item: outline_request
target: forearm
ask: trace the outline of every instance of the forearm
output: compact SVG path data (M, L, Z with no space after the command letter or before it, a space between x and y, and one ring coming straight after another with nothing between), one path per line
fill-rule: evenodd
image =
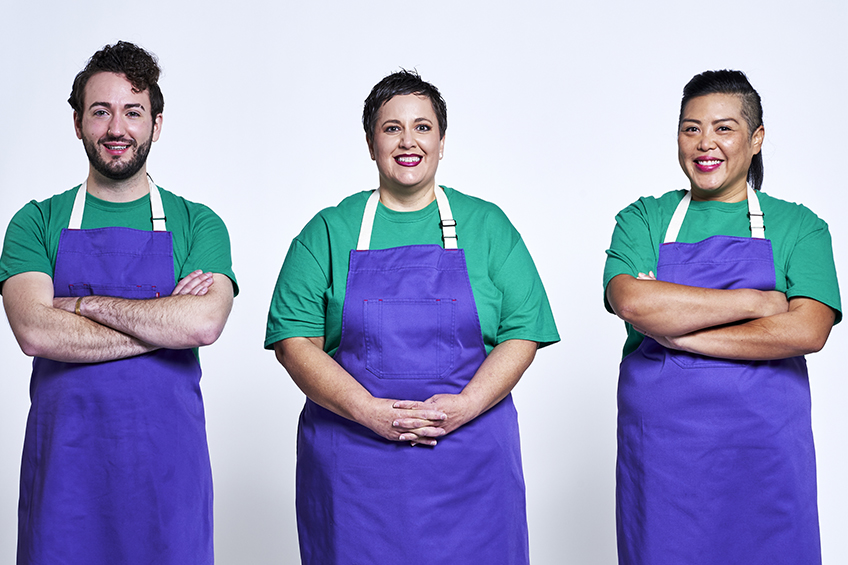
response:
M369 401L373 399L371 394L333 359L323 351L323 338L294 337L275 343L275 353L278 360L283 366L301 391L315 403L343 417L361 423L362 416L368 409Z
M516 385L533 360L538 347L537 342L513 339L505 341L497 345L486 358L472 378L460 394L468 403L473 415L472 419L487 411L506 397Z
M152 351L158 348L138 339L81 317L57 310L53 321L54 327L44 327L43 335L55 336L37 345L27 353L31 355L63 362L80 363L92 363L110 361L134 356Z
M443 412L430 408L409 407L403 408L395 405L411 402L374 397L359 382L323 351L324 338L293 337L275 343L275 351L277 358L301 390L314 402L328 410L368 428L383 438L393 441L408 441L430 445L436 445L436 438L446 433L437 425L447 417Z
M829 307L810 299L792 299L790 312L749 321L741 324L711 328L674 338L669 338L670 346L678 349L710 356L729 359L760 360L770 360L787 358L817 352L824 346L832 327L835 315Z
M607 285L607 298L617 315L645 333L668 336L680 336L707 328L769 316L786 311L787 305L786 299L777 292L765 292L752 289L713 289L688 286L653 280L640 280L628 275L618 275Z
M232 306L232 284L225 275L214 274L215 282L206 294L199 296L188 294L145 300L135 300L104 296L87 296L80 303L80 314L93 321L161 348L184 349L209 345L217 339L222 331Z
M52 306L52 279L44 273L31 272L13 276L3 286L3 303L14 334L25 355L41 357L57 361L79 363L101 362L129 357L155 350L155 346L92 321Z

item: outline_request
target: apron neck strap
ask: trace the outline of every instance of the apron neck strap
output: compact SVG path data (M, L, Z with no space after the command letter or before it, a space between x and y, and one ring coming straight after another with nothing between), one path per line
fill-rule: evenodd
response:
M756 193L750 185L747 185L747 192L748 214L751 233L751 238L761 239L765 239L764 215L759 205L759 201ZM675 242L677 238L691 200L691 191L687 191L683 198L678 205L669 224L664 241L664 243L668 243Z
M149 176L147 177L149 189L151 210L151 220L154 231L166 231L166 220L160 191ZM80 186L76 194L70 219L68 229L80 230L85 206L87 190L87 181L84 181Z
M440 219L440 227L442 231L442 237L445 249L457 249L456 221L452 217L452 212L446 194L441 186L436 185L435 193ZM379 201L380 193L379 188L372 193L367 202L363 215L357 247L358 251L369 250L374 220Z

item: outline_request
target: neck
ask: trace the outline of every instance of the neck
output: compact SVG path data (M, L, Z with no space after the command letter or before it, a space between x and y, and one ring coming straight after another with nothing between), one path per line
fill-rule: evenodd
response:
M742 184L741 187L737 187L719 192L705 191L699 189L693 186L691 188L692 200L697 201L712 201L730 203L740 202L747 200L747 184Z
M128 179L118 180L108 179L91 167L87 180L87 192L99 199L111 202L130 202L141 198L150 192L146 172L146 167L142 167L137 173Z
M380 200L383 205L392 210L404 212L421 210L435 200L435 182L433 181L426 186L407 190L398 190L397 188L386 186L382 181L380 188Z

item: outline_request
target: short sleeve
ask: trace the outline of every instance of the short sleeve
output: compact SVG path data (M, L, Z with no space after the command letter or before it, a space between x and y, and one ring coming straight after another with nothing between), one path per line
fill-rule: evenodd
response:
M842 320L841 304L838 283L832 249L832 242L827 224L809 211L807 218L801 221L803 233L799 237L788 256L785 275L787 288L786 292L787 298L802 297L814 299L832 308L836 314L835 324Z
M232 280L234 289L234 295L238 294L239 290L232 266L231 246L228 231L222 219L209 208L204 205L195 205L195 209L190 212L190 240L187 257L180 270L179 279L198 269L208 272L224 274Z
M329 285L329 278L314 255L297 237L291 244L281 269L272 297L266 328L265 349L272 349L274 343L292 337L320 337L325 335L325 321L326 311L324 294Z
M0 256L0 286L11 276L26 272L42 272L52 277L54 268L49 255L48 248L46 220L37 203L33 201L29 203L13 216L5 235L2 256Z
M661 225L657 218L652 218L652 214L658 217L659 213L653 213L651 204L656 200L649 198L642 198L621 211L616 217L616 223L609 248L606 252L607 256L603 275L604 303L608 312L613 313L612 308L606 298L606 287L615 276L626 274L635 277L640 273L656 272L658 259L658 249L662 236L654 226Z
M500 208L487 203L485 215L485 230L488 242L488 270L492 283L501 295L498 307L500 312L495 342L499 343L511 339L535 341L542 347L560 341L546 292L533 260L521 236ZM485 307L478 296L478 307Z
M497 339L498 343L511 339L521 339L539 342L540 348L560 341L549 302L542 282L532 258L523 241L519 239L494 277L494 283L503 293L502 307Z

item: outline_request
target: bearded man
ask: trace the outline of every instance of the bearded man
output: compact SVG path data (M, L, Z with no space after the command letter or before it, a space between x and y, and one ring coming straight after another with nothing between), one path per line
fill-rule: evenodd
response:
M164 100L158 84L160 69L154 56L129 42L118 42L95 53L74 81L70 98L77 137L82 140L90 165L85 183L44 201L27 203L13 218L7 230L0 265L0 291L12 330L24 354L32 356L31 401L22 459L17 564L212 564L212 481L206 438L197 348L214 342L221 334L238 290L232 268L228 233L222 220L210 209L177 196L155 185L146 172L146 158L162 127Z

